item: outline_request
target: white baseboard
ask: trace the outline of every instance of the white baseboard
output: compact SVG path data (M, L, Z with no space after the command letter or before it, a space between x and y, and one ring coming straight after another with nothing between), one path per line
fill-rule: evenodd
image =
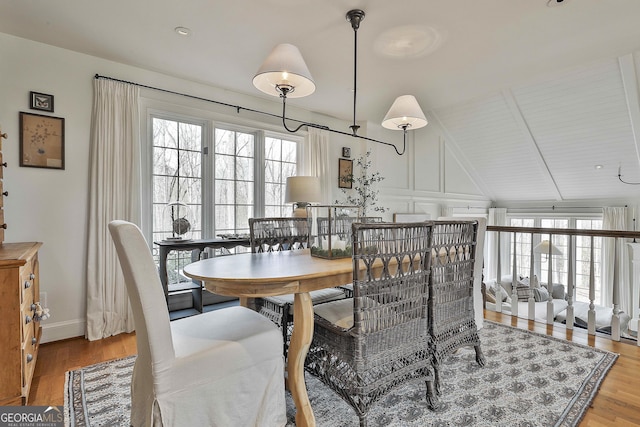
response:
M41 343L51 342L80 336L85 337L86 319L75 319L62 322L50 323L46 321L42 322L42 332Z

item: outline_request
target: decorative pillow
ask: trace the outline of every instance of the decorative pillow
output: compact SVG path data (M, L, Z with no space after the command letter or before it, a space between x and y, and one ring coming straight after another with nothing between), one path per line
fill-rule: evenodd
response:
M547 289L543 287L538 287L540 288L534 288L533 291L534 300L537 302L541 302L546 301L549 299L549 293Z
M506 292L509 296L512 292L512 276L510 275L503 275L500 281L503 288Z
M493 285L489 285L487 289L486 296L487 294L487 301L495 303L496 301L496 289ZM501 292L502 302L506 301L508 296L504 290L504 288Z
M565 299L566 295L564 285L562 284L553 284L552 290L551 294L553 299Z
M551 298L554 299L566 299L566 294L564 284L554 283L551 290ZM548 290L548 287L546 283L543 283L542 286L543 288Z
M496 303L495 295L495 291L493 289L489 288L486 293L485 295L486 297L486 301L490 303Z
M533 290L527 285L525 285L520 283L517 285L516 292L517 290L518 301L524 301L524 302L528 301L529 297L533 296Z

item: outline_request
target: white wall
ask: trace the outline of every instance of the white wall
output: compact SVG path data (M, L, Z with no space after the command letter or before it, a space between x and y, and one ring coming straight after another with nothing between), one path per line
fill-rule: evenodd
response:
M47 294L46 302L51 311L51 318L43 322L43 342L85 335L85 284L90 120L93 98L93 78L95 73L262 110L278 111L277 100L269 101L191 82L22 39L0 33L0 125L9 137L3 143L3 154L8 166L4 172L4 187L10 194L5 199L6 242L31 241L44 242L40 254L41 291ZM381 204L391 207L386 217L391 218L393 212L430 212L433 218L439 217L442 204L465 204L477 201L488 203L471 184L466 197L463 183L455 183L456 194L446 193L441 168L445 162L441 133L433 124L410 135L410 144L404 157L397 156L392 148L332 133L331 162L334 199L342 197L337 185L337 166L343 145L351 147L353 158L366 151L368 145L374 150L374 164L387 179L381 186ZM54 95L55 113L30 112L65 118L65 171L19 167L19 111L29 111L29 90ZM143 95L166 102L184 103L189 109L221 110L203 102L187 101L182 97L153 94L146 91ZM379 125L367 123L362 128L372 137L402 143L402 133L383 130ZM323 123L340 130L347 129L348 123L293 109L297 118ZM229 121L266 120L255 116L247 118L226 111ZM270 125L276 125L274 120L266 119Z

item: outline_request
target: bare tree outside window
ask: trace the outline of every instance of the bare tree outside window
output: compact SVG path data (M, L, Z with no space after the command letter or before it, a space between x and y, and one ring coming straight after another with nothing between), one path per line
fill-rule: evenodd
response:
M153 118L152 126L153 132L153 193L152 197L153 207L152 215L153 233L153 241L160 241L172 236L172 225L165 216L165 207L171 202L182 202L188 205L191 212L190 219L190 238L202 238L201 220L202 186L202 126L200 125L158 118ZM181 281L179 273L182 268L191 261L190 254L181 252L172 252L167 262L167 267L169 278L169 283L177 283Z
M291 211L291 207L285 205L284 201L286 180L287 177L296 175L297 170L296 161L296 156L297 144L294 142L270 137L266 137L265 143L265 217L274 217L289 216Z
M291 207L283 205L286 178L297 174L297 142L270 136L259 140L257 131L250 132L214 127L212 145L205 154L204 124L166 117L152 117L152 241L160 241L172 236L172 223L165 218L165 209L170 202L182 202L188 206L190 215L191 238L196 239L224 234L248 234L248 219L255 216L256 210L267 216L287 216ZM167 264L170 285L189 280L180 274L183 267L192 261L190 251L171 251ZM256 206L256 195L264 191L263 206ZM205 218L214 225L212 230L203 230L202 224ZM262 158L264 153L264 164L256 165L256 157ZM264 183L264 187L256 188L256 182ZM158 248L154 247L154 253L157 261ZM203 200L209 200L208 205L203 205ZM207 182L204 176L212 176Z

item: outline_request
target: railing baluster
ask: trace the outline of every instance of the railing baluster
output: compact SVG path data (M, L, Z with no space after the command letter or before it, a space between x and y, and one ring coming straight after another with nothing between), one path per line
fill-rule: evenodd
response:
M549 234L548 259L548 276L547 285L548 289L553 290L553 278L552 274L553 266L552 252L553 246L553 235ZM554 308L553 304L552 299L547 299L547 324L552 325L554 321Z
M590 267L589 290L589 299L590 301L588 315L588 334L595 335L595 307L594 303L595 297L595 284L594 251L594 238L595 237L591 236L590 253Z
M502 312L502 295L501 272L501 241L500 230L497 233L497 263L496 276L497 274L496 283L496 287L495 291L496 295L496 311L500 313Z
M530 247L530 273L529 275L530 279L530 283L532 283L533 278L535 274L534 267L534 260L535 262L534 253L534 244L533 233L530 233L530 238L531 242ZM535 320L535 298L530 298L528 302L528 320Z
M575 236L568 236L569 240L568 261L568 276L567 299L568 305L566 311L566 329L573 329L575 320L574 313L573 299L575 283L575 261L574 257L575 241ZM551 300L551 291L549 297Z
M620 318L619 314L620 310L620 294L619 289L620 285L619 281L618 250L618 239L614 237L614 263L613 286L613 315L611 321L611 339L619 342L621 337L620 324Z
M517 277L517 258L516 254L517 246L517 237L515 231L513 234L513 246L512 269L512 299L511 310L512 316L518 317L519 302L517 290Z

